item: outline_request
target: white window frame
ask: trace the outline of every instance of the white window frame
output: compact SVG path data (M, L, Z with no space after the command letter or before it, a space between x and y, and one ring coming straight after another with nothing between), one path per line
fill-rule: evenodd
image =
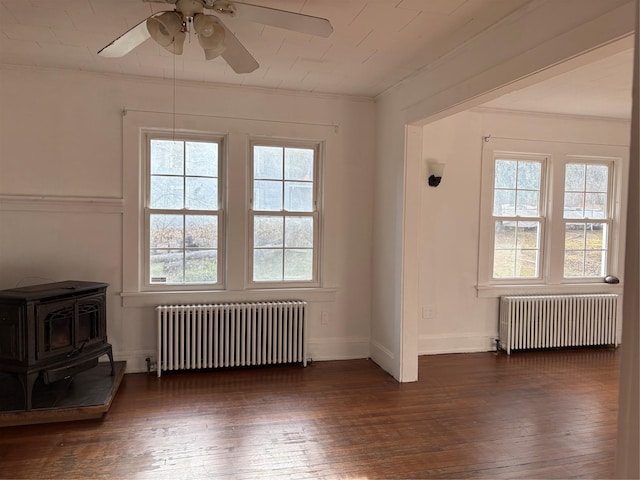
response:
M549 156L542 154L530 154L515 152L496 151L494 151L492 166L491 207L492 226L495 228L496 221L509 221L513 222L520 221L526 222L527 221L539 222L540 228L539 234L538 273L536 277L496 278L493 277L493 257L495 250L495 234L490 237L492 261L491 264L491 282L495 284L508 284L516 281L523 284L533 284L541 282L544 276L545 241L547 225L547 205L546 198L547 184L546 180L547 176L547 166L549 162ZM494 216L493 210L495 189L493 183L493 168L497 159L520 161L528 161L537 162L541 164L539 199L539 215L535 217L524 217L520 216L502 217Z
M584 157L567 155L562 166L563 174L568 164L581 164L604 165L608 166L608 193L606 217L603 219L583 218L571 219L564 218L564 211L561 218L563 241L567 223L599 223L607 226L605 241L607 245L606 254L606 270L603 277L611 273L611 242L613 237L615 208L614 209L615 197L615 185L613 181L616 171L615 159L603 157ZM565 250L563 247L563 252L562 265L557 266L561 271L553 273L562 276L565 283L571 282L580 283L589 283L602 281L603 276L586 277L564 277L564 256ZM563 195L566 193L563 186Z
M326 258L324 251L325 218L321 214L317 231L318 239L317 285L278 285L267 289L262 285L250 286L247 278L249 197L249 143L251 139L293 139L320 145L318 172L318 198L323 202L322 189L326 167L325 160L334 157L339 150L338 128L334 125L297 123L233 118L226 116L182 114L175 116L160 112L124 110L122 125L122 192L123 198L122 227L123 233L122 256L122 290L120 294L124 308L153 307L164 304L193 304L222 302L269 301L276 295L280 298L297 298L310 302L334 302L338 290L333 286L326 286L323 274ZM192 136L205 139L219 136L223 138L221 185L224 190L221 194L224 201L224 222L219 255L224 255L223 285L215 289L208 284L198 289L190 286L145 286L145 246L146 240L144 211L146 174L146 148L145 135L149 132Z
M198 291L223 290L225 286L226 257L225 252L226 213L225 202L226 195L225 166L226 160L225 147L226 143L223 135L212 134L208 135L182 132L176 134L170 131L154 131L144 131L144 157L143 168L144 190L144 240L142 245L144 266L142 283L145 290L150 291ZM218 209L210 211L192 210L184 209L176 210L154 209L150 208L151 158L150 144L152 140L167 140L218 143ZM186 215L190 213L197 215L213 215L218 217L217 262L217 282L199 283L150 283L150 218L153 213L162 214Z
M249 160L247 189L249 210L248 219L247 286L252 289L293 288L317 287L321 286L320 271L320 256L321 248L320 244L322 216L321 211L321 170L323 147L323 142L285 139L251 137L249 144ZM313 212L291 212L284 209L279 211L254 211L253 206L254 161L253 154L255 146L267 146L287 148L302 148L314 150L313 183ZM313 240L312 280L307 281L253 281L254 235L254 220L256 216L308 217L313 218Z
M626 192L626 172L628 168L628 148L623 146L586 144L485 137L483 143L481 179L481 190L477 292L480 297L495 297L507 294L586 293L603 291L621 293L623 286L605 284L602 277L564 277L564 250L565 234L564 203L564 172L566 163L607 163L611 166L609 178L609 218L607 263L607 274L621 277L624 267L623 262L626 208L622 200ZM495 159L506 155L519 159L545 158L545 169L542 173L541 198L541 210L540 269L538 278L519 278L493 279L494 225L493 207Z

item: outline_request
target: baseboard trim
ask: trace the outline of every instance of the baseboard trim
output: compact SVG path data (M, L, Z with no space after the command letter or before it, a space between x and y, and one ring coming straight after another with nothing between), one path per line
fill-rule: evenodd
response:
M419 355L441 354L452 353L467 353L495 351L495 339L498 335L489 335L477 333L479 334L455 335L446 334L436 335L420 335L418 349Z
M395 356L393 352L375 340L371 340L370 350L371 358L374 362L384 370L396 378L398 374L398 368L395 361Z
M331 338L312 338L307 341L307 357L315 361L344 360L352 359L369 358L370 354L370 342L369 338L357 337L335 337Z

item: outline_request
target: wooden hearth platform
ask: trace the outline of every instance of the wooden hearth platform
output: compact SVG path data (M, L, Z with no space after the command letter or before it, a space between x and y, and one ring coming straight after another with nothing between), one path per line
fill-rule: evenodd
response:
M95 368L76 374L73 378L65 379L46 385L40 377L34 385L32 402L34 407L29 411L24 411L22 387L19 380L14 376L0 372L0 427L94 419L101 418L108 410L124 375L126 362L114 362L115 376L110 376L110 363L99 363Z

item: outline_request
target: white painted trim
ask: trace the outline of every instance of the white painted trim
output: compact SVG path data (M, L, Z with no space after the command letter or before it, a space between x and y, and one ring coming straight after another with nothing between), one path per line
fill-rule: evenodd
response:
M601 283L593 284L586 283L584 284L556 284L540 285L536 284L522 285L477 285L477 296L480 298L497 298L504 295L512 295L569 294L592 294L607 293L622 294L623 290L623 282L617 285Z
M291 97L312 98L331 100L346 100L361 103L372 103L376 100L370 96L360 95L337 94L297 90L279 89L268 87L262 87L246 85L235 85L227 83L217 83L175 79L175 86L201 89L230 90L245 92L251 92L266 93L270 95L278 95ZM90 77L129 81L139 84L143 83L159 85L174 85L173 78L169 79L109 72L101 72L82 70L74 70L74 75L84 75ZM38 73L51 72L69 72L68 68L7 64L0 64L0 70L15 71L29 71Z
M248 290L182 291L132 292L121 292L122 306L126 308L135 308L154 307L158 305L195 304L206 304L236 302L267 301L276 300L300 300L312 303L335 302L337 294L337 289L311 289L298 288L294 289L276 289Z
M495 351L495 339L498 335L496 331L496 335L488 336L485 334L477 333L458 335L442 334L444 335L420 335L419 340L419 355L443 354L452 353L466 353Z
M489 114L521 116L534 117L545 119L555 119L573 121L585 121L589 122L598 121L610 122L630 126L630 120L626 118L612 117L595 116L572 114L567 114L540 112L534 111L497 108L479 106L469 109L469 111L482 114ZM627 146L622 144L619 146Z
M336 337L332 338L312 338L307 340L307 357L315 361L343 360L369 358L370 356L370 339L361 337Z
M423 147L423 128L413 125L406 125L404 143L405 147L404 156L403 196L402 241L402 271L400 335L399 355L400 365L397 379L401 382L413 382L418 380L418 321L419 301L420 255L418 238L420 238L420 222L415 222L411 219L419 218L421 213L421 188L427 183L421 177L421 162L416 160L421 158Z
M12 195L0 194L0 211L21 211L73 213L78 212L107 213L122 213L124 209L124 202L122 198L110 197L80 197L66 196L44 195L40 196L34 195Z
M385 371L393 375L395 368L395 356L393 352L378 342L372 339L370 342L370 358Z
M367 337L335 337L333 338L312 338L307 341L307 357L315 361L326 361L370 358L370 339ZM141 349L139 350L128 350L114 351L114 359L117 361L127 361L126 373L142 373L146 372L146 358L150 357L153 363L157 361L157 351L154 349Z

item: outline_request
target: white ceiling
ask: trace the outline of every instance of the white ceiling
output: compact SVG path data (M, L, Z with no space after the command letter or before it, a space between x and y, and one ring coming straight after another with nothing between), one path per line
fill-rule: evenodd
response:
M523 111L579 115L630 119L632 103L631 93L633 74L633 49L628 49L593 62L523 89L506 94L499 98L483 105L483 107Z
M320 38L226 17L224 21L262 66L251 74L237 75L220 57L206 62L196 39L187 40L183 56L173 56L150 39L123 58L102 58L95 52L156 11L173 9L171 5L133 0L0 0L0 63L5 64L62 68L195 81L374 97L462 44L523 5L530 0L250 0L255 4L329 18L335 31L329 38ZM629 118L632 56L629 51L491 102L488 106L521 110L548 111ZM587 102L577 96L578 90L593 101Z

